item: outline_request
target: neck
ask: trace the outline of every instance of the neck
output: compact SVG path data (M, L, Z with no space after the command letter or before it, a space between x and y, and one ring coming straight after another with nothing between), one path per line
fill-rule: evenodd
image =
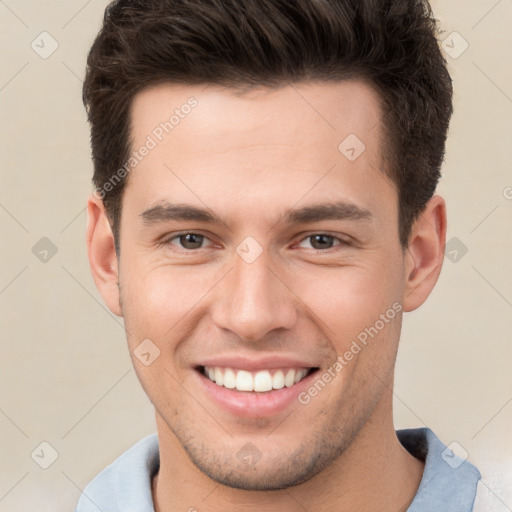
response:
M360 510L375 512L406 510L416 494L423 473L424 463L410 455L402 446L396 436L392 420L392 391L383 396L369 419L348 448L334 463L306 482L286 489L267 491L247 491L228 487L215 482L194 466L172 432L160 416L156 416L160 448L160 470L151 483L156 512L200 511L206 509L210 512L221 512L231 509L241 509L248 512L272 512L278 509L283 512L295 512L299 510L345 511Z

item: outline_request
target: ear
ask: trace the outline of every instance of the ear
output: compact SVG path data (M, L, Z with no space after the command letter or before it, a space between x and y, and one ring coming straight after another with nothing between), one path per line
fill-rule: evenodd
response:
M436 194L427 204L423 213L413 224L410 235L405 264L405 285L403 305L405 311L413 311L423 304L436 284L443 264L446 239L446 208L444 199Z
M96 286L109 309L118 316L122 316L122 311L120 305L120 298L118 284L118 262L115 250L114 237L106 212L103 201L92 194L87 201L87 214L88 220L87 224L86 239L88 255L91 270Z

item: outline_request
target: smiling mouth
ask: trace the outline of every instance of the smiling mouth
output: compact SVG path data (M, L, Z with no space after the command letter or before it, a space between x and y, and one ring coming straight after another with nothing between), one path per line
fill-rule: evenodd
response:
M234 368L200 366L196 368L202 375L219 386L229 389L238 391L264 393L285 388L289 388L298 383L312 373L318 370L318 367L306 368L289 368L262 370L252 372Z

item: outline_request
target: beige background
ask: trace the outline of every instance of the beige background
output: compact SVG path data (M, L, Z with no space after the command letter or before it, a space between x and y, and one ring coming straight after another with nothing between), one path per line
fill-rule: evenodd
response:
M106 310L91 278L85 251L86 198L92 188L88 128L80 96L86 53L101 23L105 0L0 0L0 37L3 61L0 70L1 165L0 210L0 297L2 352L0 371L0 511L73 511L81 489L97 472L140 438L155 431L152 408L137 382L126 348L122 322ZM423 308L406 316L396 376L395 418L397 428L428 425L448 444L456 440L481 470L493 512L512 510L512 230L512 35L512 0L439 0L432 2L453 52L461 52L463 42L451 34L456 30L470 46L459 58L448 57L456 88L455 111L440 192L448 201L450 239L456 236L468 251L454 263L447 258L436 290ZM31 248L43 237L48 237L59 251L45 263L36 257ZM45 30L59 43L56 51L44 60L30 46L45 37L45 52L52 47L47 36L37 37ZM46 440L59 455L49 469L43 469L31 458L47 463L52 450L39 444Z

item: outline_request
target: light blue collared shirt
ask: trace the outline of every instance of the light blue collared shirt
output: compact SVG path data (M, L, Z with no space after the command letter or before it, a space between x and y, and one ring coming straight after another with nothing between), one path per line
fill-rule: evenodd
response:
M404 447L414 456L425 461L424 471L416 496L406 512L472 512L478 483L481 477L477 468L467 461L460 458L447 448L430 429L425 428L397 430L397 436ZM152 477L156 474L159 468L159 447L157 434L153 434L141 440L125 452L93 479L82 492L75 512L154 512L151 488Z

